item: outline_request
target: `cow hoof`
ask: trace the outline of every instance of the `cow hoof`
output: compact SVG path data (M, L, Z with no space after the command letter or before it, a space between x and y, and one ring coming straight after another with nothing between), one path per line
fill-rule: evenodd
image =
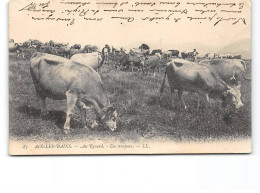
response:
M40 114L41 118L45 119L49 117L49 112L41 112L41 116Z
M70 130L69 129L65 129L63 131L65 135L66 133L66 135L70 134Z
M93 129L99 126L99 124L94 120L91 124L90 128L91 126L91 129Z

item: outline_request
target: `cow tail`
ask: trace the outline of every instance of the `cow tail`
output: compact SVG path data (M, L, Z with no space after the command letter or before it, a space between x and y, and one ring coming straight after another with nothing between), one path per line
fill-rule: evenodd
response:
M164 76L162 84L160 90L160 98L163 92L166 78L167 72L167 67L166 67Z

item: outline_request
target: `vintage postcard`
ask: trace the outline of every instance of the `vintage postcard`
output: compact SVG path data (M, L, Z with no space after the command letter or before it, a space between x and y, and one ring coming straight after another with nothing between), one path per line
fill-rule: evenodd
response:
M9 4L9 151L11 155L101 154L177 154L210 153L248 153L252 152L251 143L251 0L91 0L11 0Z

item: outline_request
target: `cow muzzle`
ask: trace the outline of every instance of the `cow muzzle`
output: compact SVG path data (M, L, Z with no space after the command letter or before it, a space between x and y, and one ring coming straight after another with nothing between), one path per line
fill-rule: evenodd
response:
M105 122L103 125L104 128L112 131L116 131L117 127L117 122L112 120Z

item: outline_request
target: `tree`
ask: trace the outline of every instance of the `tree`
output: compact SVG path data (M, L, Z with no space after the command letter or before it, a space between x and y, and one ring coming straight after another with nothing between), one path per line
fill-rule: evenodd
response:
M150 48L148 45L143 43L139 48L139 49L144 50L149 50Z

